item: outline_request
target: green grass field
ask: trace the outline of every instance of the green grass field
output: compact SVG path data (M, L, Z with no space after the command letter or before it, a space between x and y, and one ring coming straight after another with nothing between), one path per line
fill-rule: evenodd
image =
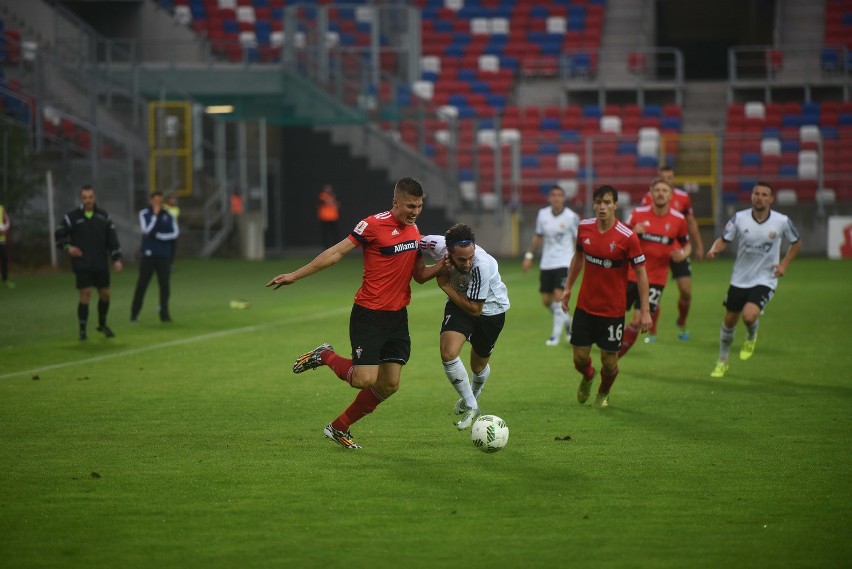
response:
M576 403L577 379L568 346L544 347L550 321L537 296L537 272L522 273L517 259L501 263L513 306L492 360L493 373L480 401L484 411L502 416L512 430L508 447L496 454L483 454L452 426L455 394L444 376L438 353L438 331L444 297L433 283L415 287L410 316L414 356L404 371L401 391L351 430L363 449L349 452L322 437L322 428L350 403L356 392L325 369L296 376L290 369L296 355L326 340L348 353L348 314L360 275L360 259L353 255L337 266L278 292L263 288L272 276L299 266L305 259L260 262L180 260L173 281L172 325L156 320L156 283L152 283L139 324L128 323L136 267L114 276L111 324L118 337L107 341L91 327L88 343L76 340L76 295L71 274L15 275L17 289L0 291L0 563L4 567L467 567L842 567L852 558L852 351L848 347L850 264L797 258L763 318L755 357L745 363L736 358L745 330L738 327L730 372L724 380L711 380L731 263L729 259L696 265L690 342L678 342L674 329L676 286L667 287L658 343L637 345L624 360L606 411ZM251 309L231 310L230 299L250 299Z

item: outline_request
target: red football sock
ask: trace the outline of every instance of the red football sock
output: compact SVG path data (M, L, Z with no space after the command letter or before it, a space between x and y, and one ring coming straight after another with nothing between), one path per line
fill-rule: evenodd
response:
M354 371L352 360L343 357L330 350L326 350L322 352L320 357L323 363L332 369L337 376L342 380L351 384L351 378Z
M677 325L681 327L685 326L691 303L691 300L678 299L678 306L679 316L677 320Z
M594 376L595 371L592 366L591 359L585 367L581 367L575 364L575 369L581 373L586 380L591 380Z
M599 393L604 394L608 394L619 372L617 365L614 370L611 374L607 372L602 368L601 373L601 383L599 389Z
M373 412L376 408L383 400L374 392L372 388L368 388L360 391L348 408L336 419L332 423L332 427L341 431L348 431L351 425L367 415Z
M622 338L621 347L618 353L619 358L623 356L630 348L636 340L638 336L639 332L639 328L632 325L628 325L624 333Z

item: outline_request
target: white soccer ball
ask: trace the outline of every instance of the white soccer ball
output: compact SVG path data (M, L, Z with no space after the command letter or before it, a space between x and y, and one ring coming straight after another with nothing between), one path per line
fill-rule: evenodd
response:
M471 439L475 446L484 452L491 453L499 451L507 444L509 436L509 430L504 420L494 415L481 415L473 424L471 434Z

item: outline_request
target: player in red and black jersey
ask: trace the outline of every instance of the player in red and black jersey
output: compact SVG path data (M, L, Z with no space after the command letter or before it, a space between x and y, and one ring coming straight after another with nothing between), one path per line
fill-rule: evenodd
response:
M378 405L398 390L402 367L408 361L411 346L406 308L411 298L410 279L423 283L436 276L446 265L445 260L426 267L420 251L420 234L415 222L422 209L424 197L420 183L412 178L403 178L396 182L391 210L370 216L358 223L349 236L323 252L308 264L293 272L279 275L265 285L277 289L332 266L357 247L362 247L364 268L362 283L356 294L350 318L351 359L338 355L329 344L325 343L299 357L293 367L295 374L327 364L340 379L361 390L351 405L324 429L325 436L347 448L360 448L349 432L350 425L375 410Z
M592 344L597 344L601 351L601 382L595 403L599 407L607 407L609 393L618 373L618 356L624 325L628 268L631 263L636 272L641 304L640 330L645 333L652 324L648 299L648 282L644 264L644 258L637 235L615 217L618 195L616 188L607 185L597 188L593 194L595 218L582 220L579 226L576 244L577 252L570 265L562 306L567 311L572 288L583 269L585 270L573 320L571 340L574 365L582 376L577 395L581 404L588 400L595 372L590 354Z
M704 251L703 243L693 209L690 194L674 186L675 175L672 166L664 165L659 170L660 176L670 184L673 190L670 206L672 210L680 212L686 219L690 240L694 243L693 252L699 262L703 261ZM677 284L679 292L677 325L679 339L686 341L689 337L686 320L690 309L692 288L690 259L688 257L680 261L671 260L670 265L672 274ZM651 205L653 201L650 192L642 197L641 206ZM659 317L658 311L650 334L656 335L656 324Z
M646 262L646 268L649 284L649 301L654 325L659 313L659 304L667 281L670 264L680 262L688 258L691 252L686 220L682 214L670 207L673 188L663 177L653 179L649 192L653 199L653 206L641 206L634 209L627 224L639 237ZM639 333L640 313L634 311L633 318L626 328L619 353L619 359L627 352L636 340ZM635 272L631 269L628 276L627 308L635 307L639 309L638 288ZM653 341L654 336L650 335L645 341Z

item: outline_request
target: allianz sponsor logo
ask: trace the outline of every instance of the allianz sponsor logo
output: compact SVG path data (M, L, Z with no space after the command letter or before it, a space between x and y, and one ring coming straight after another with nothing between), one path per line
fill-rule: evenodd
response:
M651 234L647 233L643 233L640 237L644 240L664 244L668 244L672 241L668 236Z
M419 242L415 241L410 241L394 245L393 249L393 253L398 253L410 250L414 250L419 248Z
M586 253L585 256L586 261L606 268L612 268L612 261L609 259L604 259L590 255L590 254Z

